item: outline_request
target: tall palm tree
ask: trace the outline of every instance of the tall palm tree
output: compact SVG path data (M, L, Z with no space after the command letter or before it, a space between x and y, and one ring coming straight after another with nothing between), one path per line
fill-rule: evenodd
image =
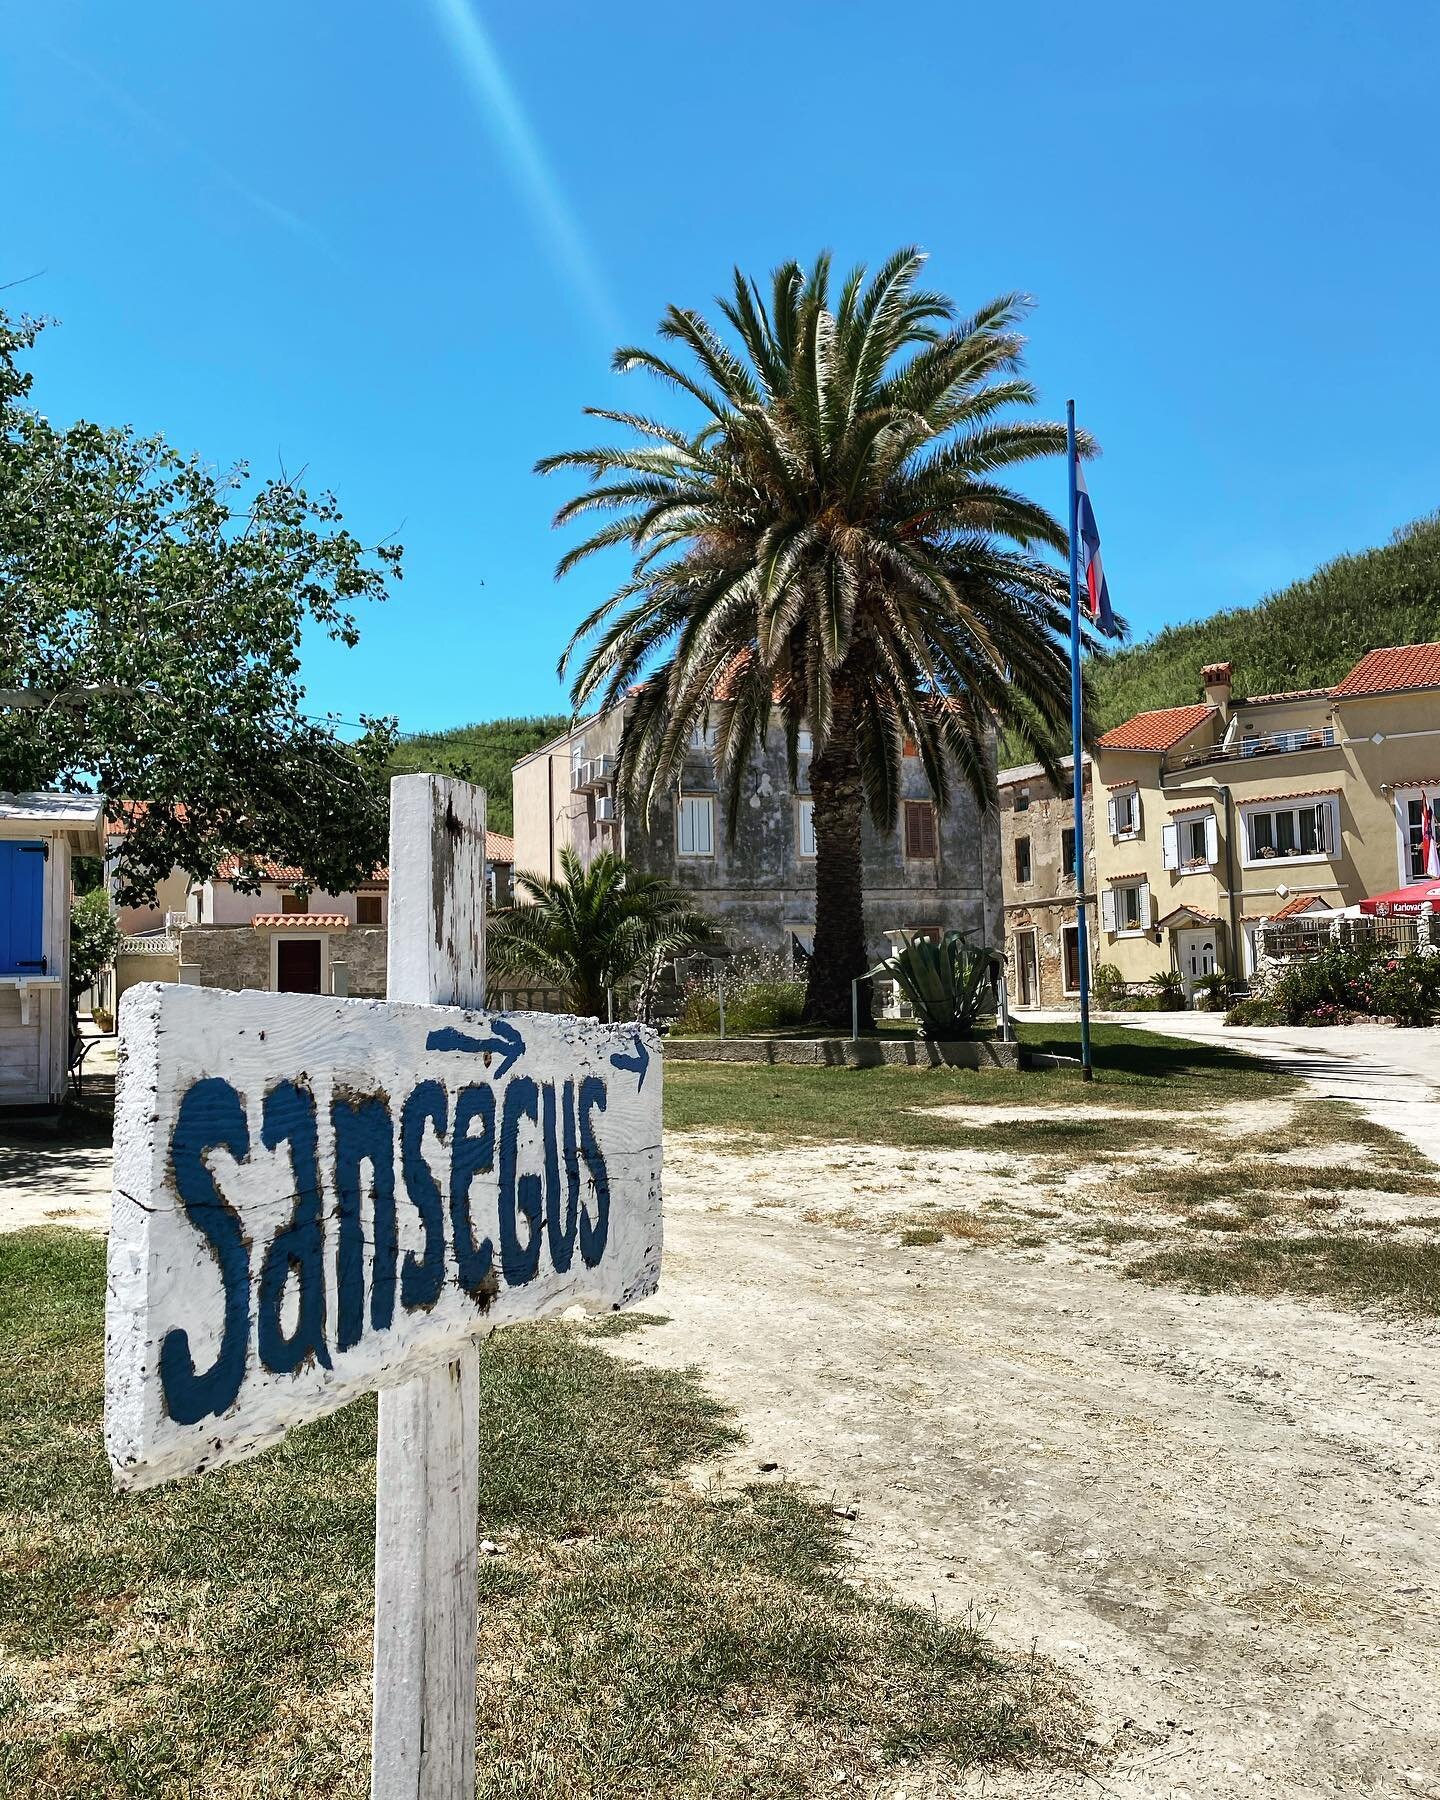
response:
M857 267L832 303L828 255L806 273L793 261L774 271L769 302L737 268L731 297L718 300L736 345L694 311L670 306L658 331L688 352L693 371L642 347L617 350L615 369L646 371L702 409L698 430L598 407L586 410L633 432L634 442L545 457L537 470L582 469L591 486L559 510L557 526L593 513L614 515L560 560L559 575L610 545L630 546L632 576L581 624L559 664L562 675L587 641L571 691L576 708L633 694L618 752L617 782L624 804L645 809L675 785L693 727L707 720L716 728L716 763L733 833L746 765L777 714L787 733L793 782L799 730L809 727L816 850L816 912L806 1017L827 1026L849 1022L851 980L867 970L861 863L862 807L884 832L896 826L904 740L916 744L938 808L950 804L957 780L988 805L995 801L990 735L997 725L1048 765L1068 714L1066 582L1042 553L1067 547L1061 523L1001 478L1011 466L1064 451L1064 426L1011 416L1036 398L1021 369L1023 297L1004 295L963 319L947 297L918 286L923 254L905 248L872 277Z
M657 961L715 939L714 927L681 890L661 877L639 873L614 853L601 853L587 869L572 848L560 851L560 879L521 873L515 880L527 902L497 914L488 933L487 956L494 972L539 979L564 991L577 1015L600 1017L606 1012L607 991L649 971Z

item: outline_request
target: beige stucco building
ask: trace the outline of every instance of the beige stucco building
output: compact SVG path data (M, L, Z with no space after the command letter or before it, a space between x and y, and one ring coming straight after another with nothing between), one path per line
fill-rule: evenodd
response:
M1097 926L1092 943L1092 964L1113 963L1126 981L1139 983L1176 968L1190 990L1203 974L1219 968L1239 980L1253 972L1256 928L1276 914L1311 903L1340 908L1420 880L1421 799L1440 800L1440 644L1372 650L1335 687L1236 699L1231 692L1231 664L1213 664L1200 672L1204 698L1193 705L1140 714L1101 736L1095 748Z

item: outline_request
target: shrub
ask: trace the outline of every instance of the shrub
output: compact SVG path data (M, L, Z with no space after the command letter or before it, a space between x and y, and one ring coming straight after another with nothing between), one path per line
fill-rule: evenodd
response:
M1099 963L1092 973L1092 994L1096 1003L1104 1009L1111 1010L1123 1005L1127 997L1126 985L1118 966L1112 963Z
M1169 1011L1185 1010L1186 998L1183 979L1177 970L1165 970L1154 979L1154 986L1159 1002L1158 1010Z
M715 1036L720 1030L720 995L723 984L726 1033L738 1035L762 1034L795 1026L802 1020L806 986L786 957L755 952L745 953L691 981L684 990L681 1007L671 1026L676 1035Z
M72 997L79 995L114 958L121 934L111 910L108 896L104 889L96 889L75 900L71 915L70 984Z
M1281 1014L1270 999L1253 996L1234 1004L1225 1015L1225 1024L1231 1026L1272 1026L1282 1023Z
M1223 973L1216 971L1199 979L1195 985L1194 1002L1197 1009L1209 1012L1221 1012L1226 1010L1229 1004L1229 980Z
M1404 1026L1427 1026L1440 1010L1440 957L1409 952L1397 955L1383 942L1344 947L1333 947L1287 965L1273 983L1269 996L1283 1024L1333 1024L1355 1016L1389 1018Z

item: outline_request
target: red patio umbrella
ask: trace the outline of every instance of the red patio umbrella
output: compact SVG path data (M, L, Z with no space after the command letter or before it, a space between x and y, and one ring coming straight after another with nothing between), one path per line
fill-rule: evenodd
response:
M1360 900L1358 910L1363 914L1382 916L1418 916L1427 904L1440 914L1440 881L1430 880L1402 888L1381 896Z

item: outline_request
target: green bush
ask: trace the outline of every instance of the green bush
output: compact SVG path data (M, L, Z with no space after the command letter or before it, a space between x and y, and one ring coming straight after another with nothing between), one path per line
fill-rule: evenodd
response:
M1414 952L1396 954L1392 945L1371 943L1349 947L1333 947L1288 964L1268 994L1280 1022L1291 1025L1339 1023L1352 1016L1387 1018L1406 1026L1425 1026L1440 1013L1440 956L1424 956Z
M1226 1012L1225 1023L1232 1026L1269 1026L1281 1023L1281 1016L1273 1003L1268 999L1256 996L1239 1001Z
M75 900L71 915L70 984L72 996L77 996L92 983L101 970L113 959L120 937L118 926L110 908L109 897L103 889L96 889Z
M1195 985L1194 1002L1196 1009L1209 1012L1224 1012L1229 1005L1230 987L1228 979L1222 972L1217 971L1200 978Z
M1186 1009L1186 998L1183 979L1177 970L1167 970L1156 976L1153 983L1159 1002L1159 1011L1180 1011Z
M1092 976L1092 994L1095 1001L1102 1008L1111 1010L1123 1005L1127 997L1124 979L1117 965L1103 962L1095 967Z
M746 980L726 980L724 992L725 1024L727 1035L755 1035L793 1027L801 1024L805 995L805 983L797 978L772 975ZM692 985L685 993L683 1004L672 1025L672 1033L681 1036L717 1036L720 1028L719 976L713 976Z

